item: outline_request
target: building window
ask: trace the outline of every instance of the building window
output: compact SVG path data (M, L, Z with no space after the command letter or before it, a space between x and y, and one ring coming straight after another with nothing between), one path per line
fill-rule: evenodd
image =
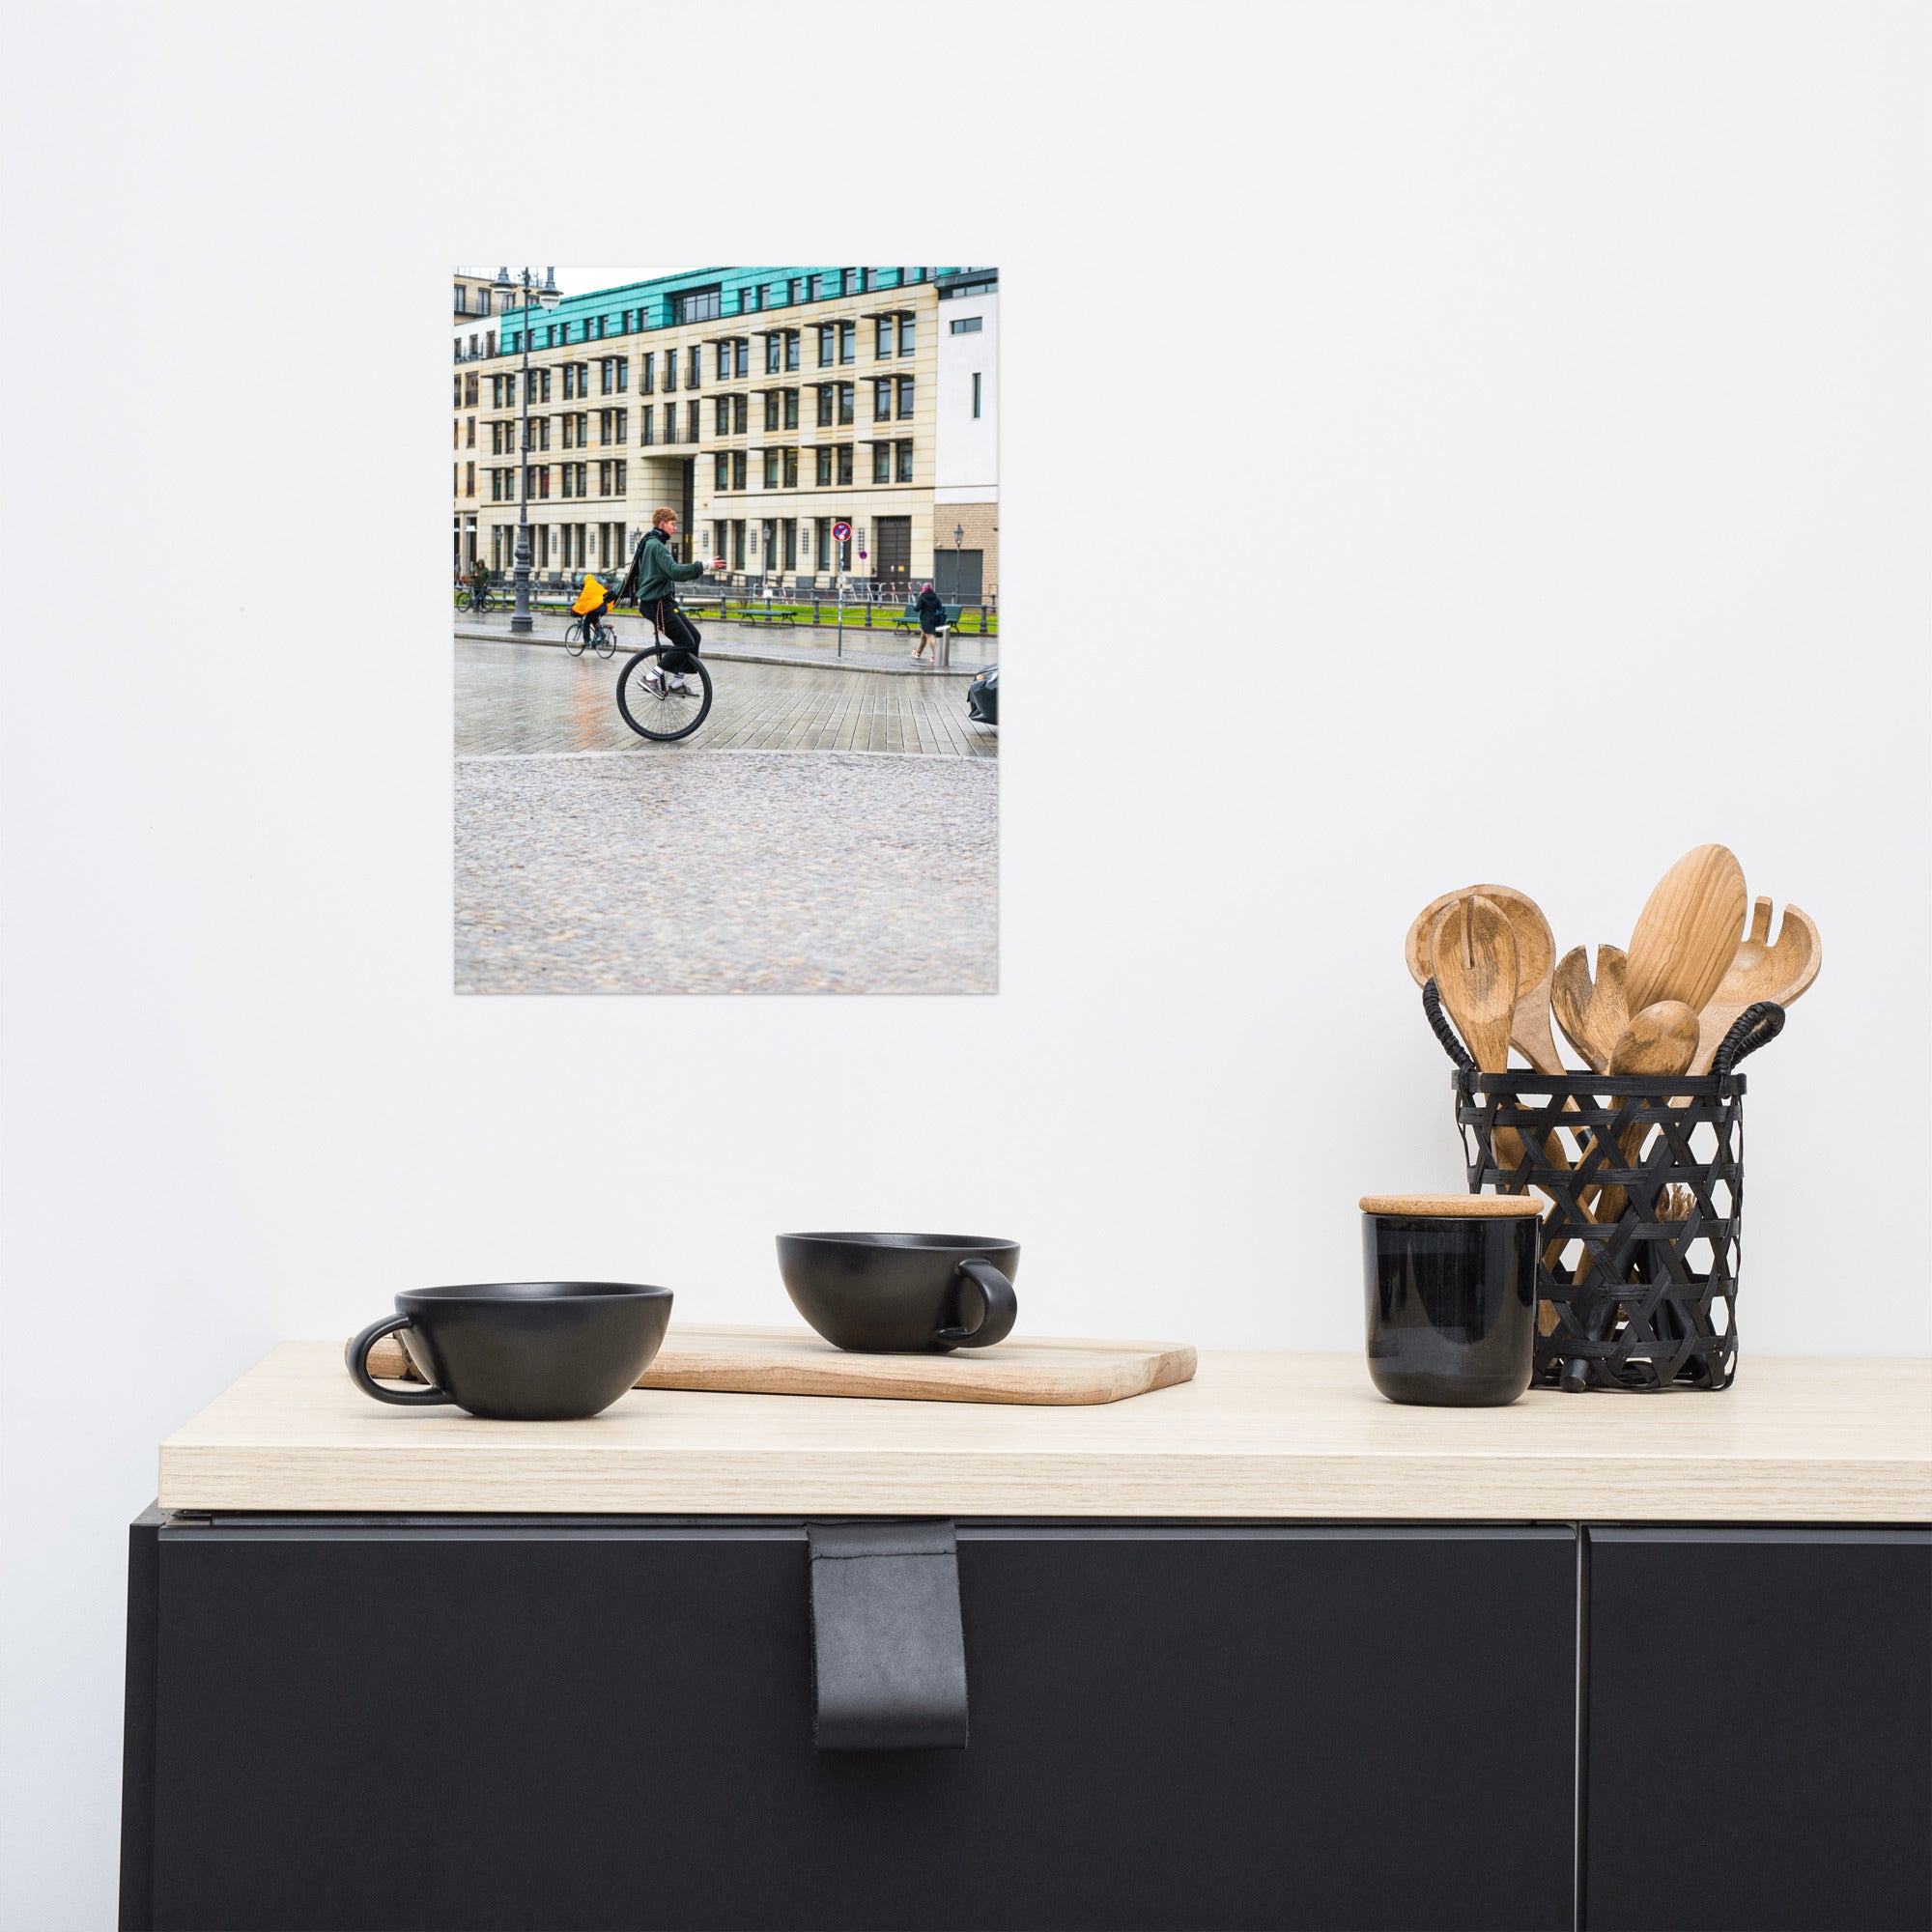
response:
M877 421L890 419L892 412L893 384L891 378L881 378L872 382L873 396L872 420Z
M886 359L894 354L895 340L895 322L891 315L875 318L875 359Z
M913 453L914 445L911 440L902 440L895 443L896 457L896 482L909 483L913 481Z
M781 455L778 448L770 448L764 452L764 474L763 487L768 490L777 490L780 486L781 470Z
M897 380L898 399L898 415L900 419L910 418L914 414L915 378L901 375Z
M741 313L756 311L762 307L762 289L757 284L739 290L739 309Z
M972 377L972 415L976 420L981 416L981 372L975 372Z
M822 324L817 330L818 366L830 366L835 358L836 331L834 325Z
M469 497L476 497L476 466L473 460L466 463L466 482L465 495Z
M798 487L799 476L798 450L795 446L787 446L783 451L783 488L794 489Z
M876 484L889 483L892 479L892 444L885 442L876 442L871 445L873 458L872 470L872 481Z
M730 398L724 395L719 395L714 400L714 435L723 437L730 433Z
M855 420L855 384L847 383L838 385L838 420L840 426L853 424Z
M655 405L645 405L640 407L640 443L648 446L654 442L654 424Z
M615 441L621 445L628 442L628 418L629 412L627 408L618 408L615 412Z
M477 374L471 372L465 377L465 397L466 405L472 408L479 405L479 385L480 380Z
M681 292L673 298L673 315L676 322L685 324L699 323L720 318L722 314L722 285L706 289Z
M732 489L741 491L747 488L748 456L745 450L740 449L731 452L731 464Z
M982 332L982 318L979 316L970 316L952 320L950 324L950 332L954 335Z
M651 394L655 389L655 352L645 352L640 358L640 393Z
M833 387L821 385L816 388L817 409L816 421L822 427L831 425L834 418L835 393Z
M694 399L687 404L687 424L685 440L694 443L699 440L699 402Z
M700 387L702 360L697 349L695 344L686 355L685 388L690 389Z
M614 465L614 486L615 494L621 497L628 493L628 465L625 459L617 459Z
M474 448L476 441L476 423L474 415L467 417L467 428L466 446Z
M727 341L720 341L715 345L716 366L716 376L718 381L722 382L729 380L731 375L730 345Z
M832 292L831 285L831 277L823 273L818 273L810 277L810 298L815 301L828 298Z
M721 450L714 454L714 489L721 492L729 489L729 460L728 453Z
M769 389L763 396L764 412L764 431L768 434L777 432L780 426L781 396L779 391Z
M800 427L800 392L794 388L788 388L783 393L783 429L795 431Z
M677 360L678 351L674 348L669 348L665 351L664 361L664 385L668 393L677 388Z
M838 482L841 485L848 485L853 482L854 469L854 445L846 443L838 446Z
M748 378L750 371L750 349L749 338L736 339L734 346L734 355L735 376L739 379Z
M792 305L802 302L806 299L807 281L802 278L791 278L789 285L789 301Z
M815 482L818 487L829 487L832 481L833 449L829 446L818 446L815 451Z
M784 367L787 372L798 371L801 366L801 341L800 332L796 330L786 330L784 336Z
M731 526L731 554L733 569L743 572L746 564L746 526L743 520L733 520ZM742 488L742 476L739 483Z
M733 397L734 433L742 435L748 433L749 421L749 396L742 392Z
M781 365L782 339L776 331L766 335L766 373L780 373Z
M852 363L856 358L856 323L848 321L838 324L838 359L841 364Z
M925 282L927 270L925 267L921 266L912 268L912 280L916 285Z
M467 305L468 298L468 289L463 285L454 285L454 312L459 315L465 315L469 313Z

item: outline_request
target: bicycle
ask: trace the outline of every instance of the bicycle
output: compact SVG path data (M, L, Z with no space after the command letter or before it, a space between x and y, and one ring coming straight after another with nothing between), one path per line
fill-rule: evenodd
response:
M598 622L594 625L595 637L587 633L585 627L590 620L574 616L564 635L564 646L568 654L574 657L582 655L587 643L591 645L599 658L608 660L613 655L615 642L614 630L609 624Z
M655 643L634 654L620 672L616 687L616 703L626 724L640 736L655 742L670 742L689 736L703 723L711 707L713 691L710 674L701 658L687 649L683 672L664 673L660 660L668 652L679 652L680 646ZM670 688L672 679L680 679L686 688L681 691Z
M497 607L497 601L487 584L470 583L460 586L456 593L456 608L460 611L470 611L480 613L487 612Z

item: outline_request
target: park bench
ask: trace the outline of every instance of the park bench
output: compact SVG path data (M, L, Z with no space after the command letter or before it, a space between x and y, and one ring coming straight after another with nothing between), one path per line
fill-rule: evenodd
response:
M756 624L761 623L793 625L796 619L796 611L789 607L772 607L763 609L749 605L742 608L738 617L731 620Z
M895 620L895 629L903 633L915 632L921 627L917 601L907 603L902 614ZM943 604L941 621L949 629L958 629L962 606L955 604Z

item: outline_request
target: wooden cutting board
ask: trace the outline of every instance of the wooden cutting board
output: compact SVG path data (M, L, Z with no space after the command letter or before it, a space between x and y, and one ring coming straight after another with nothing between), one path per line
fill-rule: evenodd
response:
M1008 1341L985 1350L924 1355L861 1354L838 1350L807 1328L674 1325L638 1385L641 1388L1056 1406L1108 1404L1193 1378L1197 1354L1192 1345L1152 1342L1037 1338ZM372 1376L391 1379L415 1378L399 1341L389 1335L371 1348L368 1364Z

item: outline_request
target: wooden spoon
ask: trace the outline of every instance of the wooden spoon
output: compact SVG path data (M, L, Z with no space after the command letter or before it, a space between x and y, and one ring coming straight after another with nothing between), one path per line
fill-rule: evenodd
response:
M1722 845L1698 846L1676 862L1655 888L1640 914L1628 950L1627 999L1631 1011L1639 1014L1656 1004L1682 1002L1697 1013L1709 1003L1732 963L1742 936L1749 898L1739 861Z
M1606 1072L1615 1077L1671 1077L1687 1071L1697 1049L1699 1034L1698 1014L1686 1002L1655 1003L1638 1013L1615 1044ZM1628 1196L1621 1184L1603 1187L1591 1211L1596 1222L1613 1226L1621 1217ZM1651 1128L1642 1124L1627 1128L1618 1141L1618 1167L1629 1170L1634 1164ZM1594 1340L1606 1333L1616 1311L1614 1297L1609 1294L1586 1321L1586 1330ZM1581 1388L1587 1378L1587 1362L1574 1357L1565 1366L1561 1384L1568 1388ZM1587 1253L1579 1262L1574 1278L1577 1286L1584 1285L1591 1265Z
M1630 1023L1626 990L1626 954L1614 946L1599 945L1594 985L1588 971L1585 950L1578 946L1566 954L1554 970L1552 989L1554 1011L1566 1037L1594 1073L1607 1072L1615 1046Z
M1405 945L1406 964L1418 987L1431 977L1430 938L1444 910L1457 901L1478 895L1492 901L1506 917L1518 949L1518 984L1511 1021L1511 1041L1534 1069L1550 1075L1565 1071L1550 1030L1550 995L1554 957L1553 938L1547 919L1534 901L1511 888L1483 884L1444 895L1430 903L1412 922Z
M1728 970L1700 1015L1700 1042L1690 1070L1694 1074L1707 1074L1726 1033L1747 1007L1763 999L1787 1007L1813 983L1822 962L1822 947L1816 924L1797 907L1787 902L1776 943L1769 941L1773 900L1763 895L1755 899L1749 930L1736 948Z

